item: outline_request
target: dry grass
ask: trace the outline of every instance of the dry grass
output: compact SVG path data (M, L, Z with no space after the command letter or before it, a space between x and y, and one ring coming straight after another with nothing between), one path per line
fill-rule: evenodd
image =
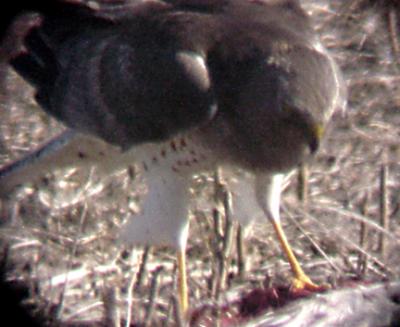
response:
M394 280L400 276L400 201L399 138L400 134L399 13L393 2L360 0L346 1L304 0L304 5L311 13L325 44L334 54L344 71L349 88L349 104L347 114L335 116L331 131L310 170L308 202L304 205L297 199L297 179L293 177L283 196L282 214L285 230L306 271L318 282L334 283L341 279L356 278L371 281ZM1 244L8 247L9 259L8 279L22 281L31 289L27 302L33 304L50 325L55 321L67 326L84 322L92 326L105 321L105 312L116 313L115 307L119 308L124 321L129 315L132 323L158 326L174 324L175 255L169 249L125 249L116 243L116 232L126 217L137 209L143 193L142 180L133 169L117 172L110 178L101 178L95 171L70 170L48 174L40 183L22 188L2 207L0 237ZM268 223L252 226L241 245L236 223L226 223L224 206L215 207L213 175L201 175L194 180L190 241L188 245L190 301L193 308L215 301L226 301L237 297L241 292L266 283L286 280L291 275ZM32 90L11 72L3 75L0 107L0 163L8 162L19 157L62 129L60 125L43 114L32 100Z

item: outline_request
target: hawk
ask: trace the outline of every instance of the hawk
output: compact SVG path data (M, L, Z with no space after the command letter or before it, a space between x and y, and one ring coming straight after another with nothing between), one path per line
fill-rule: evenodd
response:
M243 182L243 189L248 189L252 196L251 204L271 222L294 275L293 286L299 288L318 289L302 269L289 245L280 223L279 206L282 181L287 174L316 153L326 126L335 110L345 106L345 88L338 66L321 44L308 16L296 0L139 0L127 3L123 6L106 6L101 10L74 2L58 1L37 15L30 16L30 25L23 37L23 50L14 55L10 63L18 73L35 87L35 99L44 110L64 123L70 129L27 158L3 168L0 174L0 187L6 190L54 167L85 162L97 163L112 168L134 161L142 165L148 186L148 193L140 214L131 218L122 231L123 240L136 244L164 244L174 247L178 255L180 309L186 313L188 306L185 265L185 251L188 235L189 186L193 174L218 167L240 169L250 174L251 178ZM245 204L239 193L233 200L238 204ZM60 150L69 155L59 157Z

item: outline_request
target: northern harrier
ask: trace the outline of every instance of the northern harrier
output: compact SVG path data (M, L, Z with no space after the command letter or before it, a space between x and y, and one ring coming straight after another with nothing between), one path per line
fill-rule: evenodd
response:
M131 2L122 9L108 8L98 11L74 4L57 2L52 10L44 11L41 16L31 17L31 26L24 39L25 49L11 60L14 69L35 87L37 101L45 111L62 121L73 130L43 148L36 158L41 160L51 156L52 151L78 133L94 136L121 149L121 154L115 161L127 162L133 160L143 165L149 191L141 213L129 221L124 230L124 238L131 243L167 244L177 249L178 254L180 305L184 312L188 306L185 272L185 250L188 232L189 183L194 173L219 167L235 167L251 173L254 178L252 189L255 205L262 210L272 224L293 271L295 287L313 289L317 287L303 272L290 247L280 224L279 203L283 177L313 155L318 148L326 125L335 109L344 106L344 88L340 73L333 59L321 45L307 15L296 0L144 0ZM71 161L87 160L112 161L111 156L95 146L86 146L87 151L81 150L74 152ZM5 167L0 176L2 188L12 185L19 169L26 166L26 159L23 164ZM52 158L52 165L57 167L57 158Z

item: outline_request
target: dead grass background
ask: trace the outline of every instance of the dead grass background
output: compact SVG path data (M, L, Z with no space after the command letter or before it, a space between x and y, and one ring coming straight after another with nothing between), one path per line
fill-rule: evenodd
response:
M400 128L400 86L399 7L395 1L354 0L350 1L304 0L303 5L309 11L325 45L334 55L344 72L349 88L348 109L345 115L336 115L330 132L309 172L307 204L298 200L296 175L292 177L283 197L282 212L284 228L306 271L318 282L336 283L344 279L358 278L369 281L397 280L400 272L399 142ZM124 320L131 310L131 324L153 326L169 326L174 324L175 254L168 249L124 248L116 242L116 232L126 217L138 209L143 189L140 173L131 167L109 177L99 176L96 171L71 169L48 174L39 182L17 190L10 201L2 202L0 241L9 258L7 265L7 279L22 282L29 287L29 296L25 301L50 325L98 325L105 322L105 312L117 305ZM246 231L239 229L236 223L226 223L224 206L214 204L214 174L204 174L196 177L194 182L188 260L190 299L193 308L217 301L228 301L253 288L271 282L287 281L290 271L267 221ZM0 97L0 165L19 158L64 128L44 114L32 100L32 89L3 64Z

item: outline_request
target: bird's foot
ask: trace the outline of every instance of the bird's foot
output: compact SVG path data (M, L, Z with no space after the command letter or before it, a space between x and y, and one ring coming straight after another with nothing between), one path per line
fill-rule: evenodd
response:
M294 278L291 285L291 291L294 293L302 293L307 292L305 293L312 292L310 293L318 292L322 292L328 289L329 285L324 284L320 285L314 283L307 275L303 273L295 277Z

